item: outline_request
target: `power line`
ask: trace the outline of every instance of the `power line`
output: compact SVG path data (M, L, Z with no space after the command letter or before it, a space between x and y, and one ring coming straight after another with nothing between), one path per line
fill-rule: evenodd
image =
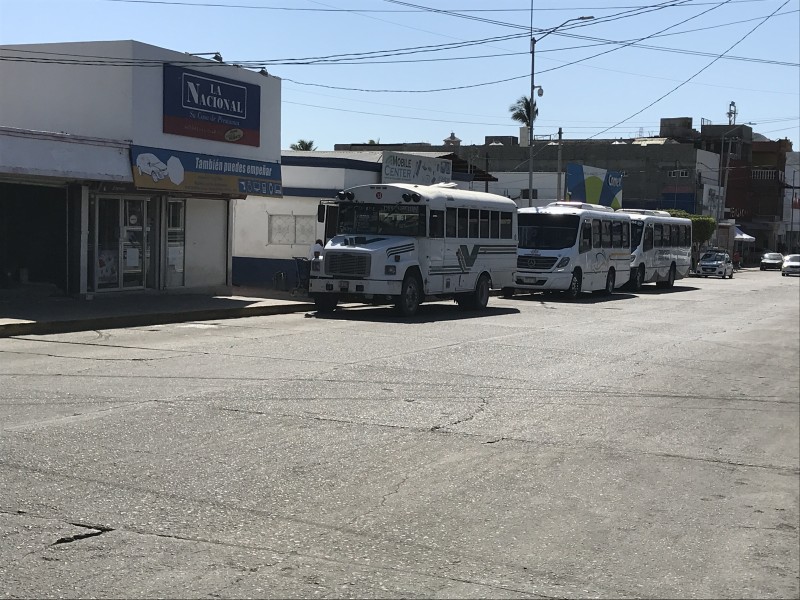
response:
M774 11L733 44L719 57L714 59L701 69L684 81L643 108L609 128L597 133L594 137L603 133L624 123L631 118L643 112L682 87L689 82L695 77L710 67L731 50L749 36L789 2L791 0L786 0L783 4Z

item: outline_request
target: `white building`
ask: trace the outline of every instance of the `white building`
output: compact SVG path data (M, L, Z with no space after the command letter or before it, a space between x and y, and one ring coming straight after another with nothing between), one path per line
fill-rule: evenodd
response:
M241 197L281 197L280 136L280 79L237 67L133 41L0 46L0 218L0 288L30 283L49 284L69 295L87 295L114 291L208 289L230 285L232 256L231 200Z
M784 232L784 238L787 251L794 252L800 252L800 152L787 152L784 179L786 186L784 190L784 201L782 225Z

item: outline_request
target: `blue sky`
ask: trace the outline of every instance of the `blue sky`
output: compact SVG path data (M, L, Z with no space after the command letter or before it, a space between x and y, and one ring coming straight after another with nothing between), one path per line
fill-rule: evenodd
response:
M0 0L0 44L132 39L184 52L220 52L227 63L263 64L270 73L282 78L282 149L299 139L313 140L319 150L332 150L335 143L382 142L427 142L438 145L453 132L466 144L482 144L486 135L519 135L518 125L509 118L509 105L531 90L530 30L532 25L536 42L534 84L543 88L535 130L537 136L555 135L560 126L566 138L606 138L657 135L660 117L691 117L697 130L703 120L726 125L731 101L737 106L736 123L755 122L753 129L772 139L789 138L800 151L800 0L675 0L649 3L645 0L535 0L532 11L530 0L415 0L85 0ZM291 64L321 57L335 57L322 64ZM552 32L565 21L591 15L594 20L569 23Z

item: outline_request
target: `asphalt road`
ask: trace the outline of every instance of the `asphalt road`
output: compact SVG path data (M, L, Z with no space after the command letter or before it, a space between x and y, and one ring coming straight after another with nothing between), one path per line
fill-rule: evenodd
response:
M800 595L800 279L752 270L730 280L691 279L678 282L673 290L585 297L575 303L545 295L492 298L487 312L466 314L450 303L425 305L417 318L405 322L385 308L347 308L328 317L298 314L0 340L0 596L17 597L543 598L556 597L792 598Z

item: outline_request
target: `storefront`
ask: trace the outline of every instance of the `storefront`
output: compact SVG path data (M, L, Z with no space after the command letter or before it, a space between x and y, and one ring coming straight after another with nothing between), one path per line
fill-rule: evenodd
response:
M232 241L232 200L259 197L282 197L280 154L280 81L273 77L132 41L9 46L0 48L1 55L21 60L0 61L0 77L5 81L25 81L26 85L0 87L0 273L0 287L45 286L72 296L155 290L217 289L231 285ZM47 58L65 52L93 63L72 68ZM30 102L30 96L50 99L51 106ZM98 64L97 56L109 58L109 65Z

